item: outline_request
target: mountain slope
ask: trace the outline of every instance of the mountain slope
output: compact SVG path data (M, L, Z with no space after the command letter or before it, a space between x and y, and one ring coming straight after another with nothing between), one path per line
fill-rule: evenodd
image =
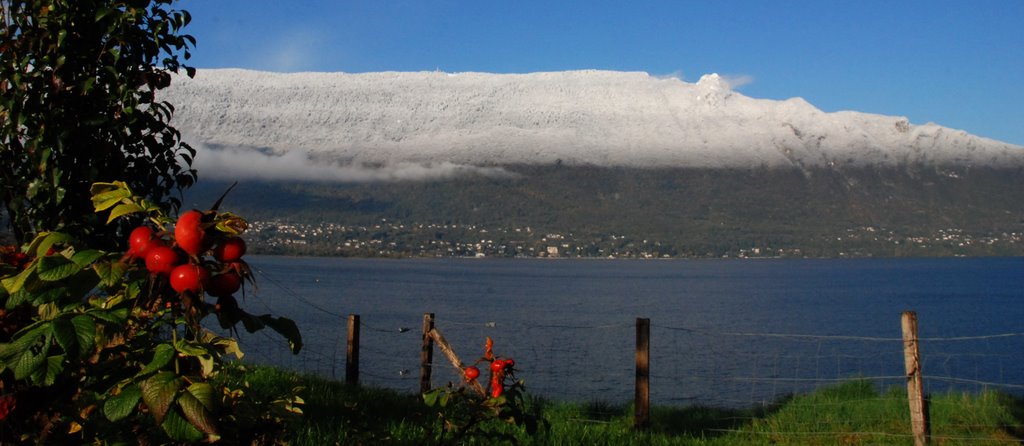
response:
M733 91L716 75L705 75L696 84L634 72L580 71L523 74L449 73L304 73L282 74L228 69L199 71L195 79L177 77L161 98L177 105L173 123L192 141L209 147L254 150L273 156L298 151L320 161L373 166L403 163L456 163L461 165L546 164L645 167L662 166L716 168L905 165L1024 166L1024 148L976 136L934 124L912 125L904 118L852 112L824 113L800 98L779 101L750 98Z
M173 123L198 148L199 185L188 192L187 205L205 208L234 180L242 180L224 204L259 223L251 233L254 249L263 252L342 255L537 255L554 246L564 255L637 257L783 255L801 256L1024 255L1024 152L1022 148L932 124L911 125L906 119L853 112L824 113L799 98L782 101L755 99L733 92L719 76L709 75L694 84L637 73L589 71L503 75L475 73L315 73L277 74L236 70L202 70L194 80L178 78L161 98L177 105Z
M778 168L732 169L650 168L563 166L509 166L519 177L505 180L473 175L444 181L346 184L242 181L227 198L224 207L260 222L280 222L296 227L303 225L302 245L278 246L268 252L341 255L436 255L429 249L442 242L475 247L454 251L455 255L474 255L483 240L494 240L494 246L529 246L541 251L554 242L542 240L545 234L560 234L575 253L588 256L639 255L641 248L663 255L708 257L735 256L756 248L765 253L801 256L1004 255L1024 255L1024 194L1024 169L975 168L958 170L897 168ZM201 208L209 206L230 184L202 179L190 192L185 204ZM265 252L284 235L263 225L248 236L258 241L254 248ZM345 244L359 240L395 247L392 252L348 250ZM519 255L495 248L486 255ZM331 225L351 228L341 232L328 229ZM533 237L528 236L523 228L533 228Z

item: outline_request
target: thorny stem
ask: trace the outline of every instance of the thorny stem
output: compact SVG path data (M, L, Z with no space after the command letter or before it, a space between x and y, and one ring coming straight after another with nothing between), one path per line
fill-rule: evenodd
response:
M177 326L176 321L172 326L172 341L174 348L177 348ZM174 356L174 366L176 375L180 375L179 359L177 353Z

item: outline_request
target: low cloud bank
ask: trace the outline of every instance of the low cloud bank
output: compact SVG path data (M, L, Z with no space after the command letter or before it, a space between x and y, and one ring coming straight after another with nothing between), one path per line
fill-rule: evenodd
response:
M194 166L204 178L233 181L246 179L268 181L305 181L353 183L409 181L435 181L470 176L482 176L492 178L516 178L516 174L499 167L484 167L446 162L419 163L411 162L401 162L376 166L368 166L360 164L341 164L310 159L305 154L293 151L279 155L263 153L259 150L235 148L214 148L198 144Z
M704 75L695 83L656 80L643 72L581 71L516 74L459 73L274 73L239 70L204 70L197 78L177 77L161 98L177 105L173 122L189 141L204 142L212 148L239 148L257 153L242 158L238 152L200 154L200 161L216 166L203 175L355 182L442 179L462 175L505 175L504 170L474 166L535 165L562 159L574 164L645 167L662 166L713 167L865 165L923 164L932 165L1019 166L1024 160L1021 148L932 124L909 125L906 118L845 111L826 113L802 99L777 100L748 98L734 90L756 81L751 75ZM280 156L258 155L261 146Z
M737 75L732 75L728 74L722 76L723 79L729 87L731 89L738 89L750 84L754 82L754 77L750 75L745 75L741 74Z

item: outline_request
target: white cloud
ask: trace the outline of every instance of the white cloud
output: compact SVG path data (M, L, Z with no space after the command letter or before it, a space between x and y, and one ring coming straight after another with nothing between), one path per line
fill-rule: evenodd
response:
M656 74L650 75L657 79L673 79L681 81L684 81L684 77L681 70L677 70L667 74Z
M311 30L296 30L277 36L273 39L275 43L265 48L261 48L256 54L254 64L266 70L277 72L288 72L305 71L316 65L321 53L318 49L326 36L322 32Z
M494 178L513 178L517 175L500 167L484 167L446 162L423 163L403 162L378 166L344 165L312 160L296 150L279 155L267 154L256 150L235 148L212 148L202 145L196 145L197 153L194 166L202 177L229 181L246 179L276 181L313 181L350 183L442 180L465 176L484 176Z
M737 89L750 84L754 82L754 77L750 75L745 75L741 74L739 75L721 75L722 79L726 82L731 89Z

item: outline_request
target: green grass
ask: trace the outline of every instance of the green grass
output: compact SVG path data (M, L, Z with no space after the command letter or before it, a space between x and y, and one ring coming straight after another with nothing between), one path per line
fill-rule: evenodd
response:
M533 445L903 445L912 444L908 405L902 387L880 392L869 381L852 381L805 395L783 399L773 406L740 410L703 407L653 407L650 427L640 432L632 428L633 406L599 402L581 404L549 401L536 398L530 400L550 423L549 429L532 437L509 425L495 424L487 427L513 437L518 444ZM294 445L369 444L421 445L432 443L436 415L416 396L388 390L351 386L317 377L297 374L272 368L247 366L243 379L250 384L249 393L262 398L272 398L286 393L296 386L305 387L300 395L305 399L304 416L289 425L288 440ZM929 402L932 444L951 445L1020 445L1024 436L1024 400L993 392L976 394L946 394L933 396ZM480 439L479 444L504 444L494 440Z

